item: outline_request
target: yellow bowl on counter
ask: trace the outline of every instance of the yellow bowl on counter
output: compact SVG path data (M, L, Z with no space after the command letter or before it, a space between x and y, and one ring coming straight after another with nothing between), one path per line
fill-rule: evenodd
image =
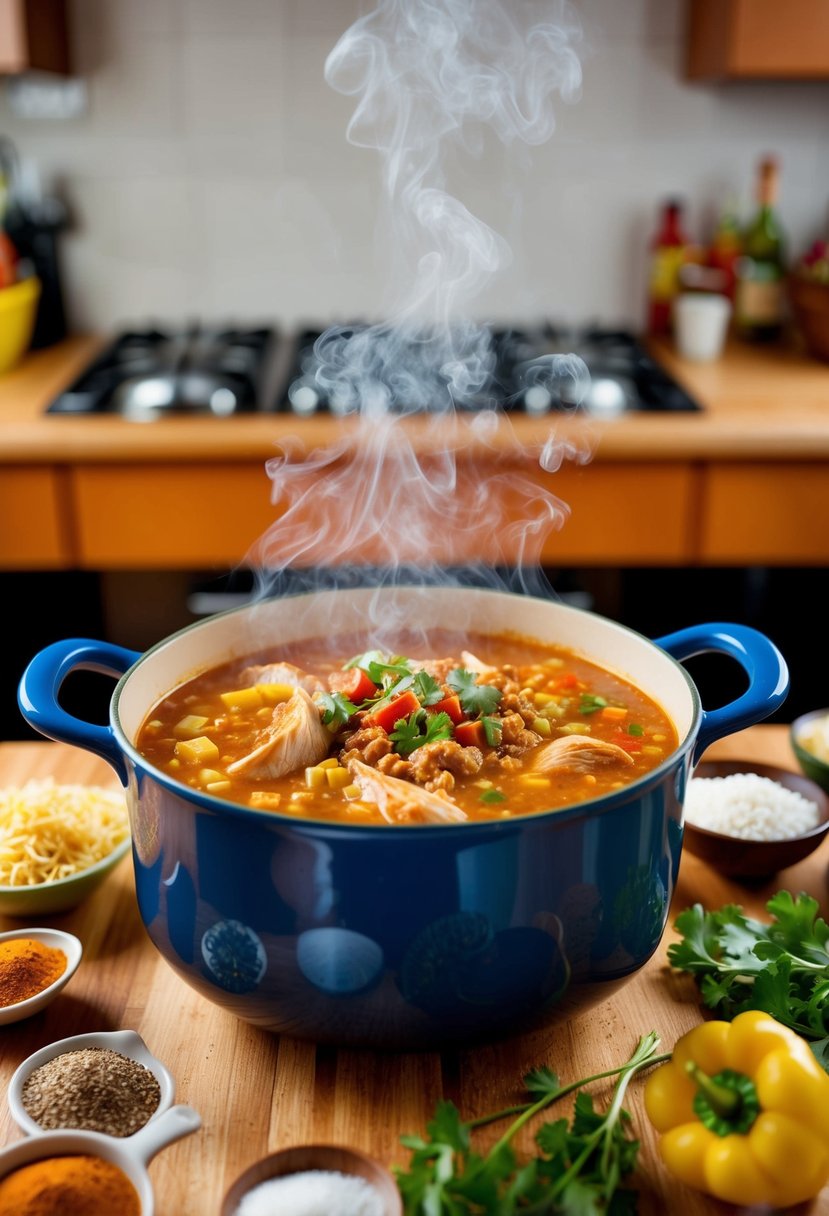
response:
M31 341L41 289L40 279L33 276L0 290L0 373L8 371L16 366L28 349Z

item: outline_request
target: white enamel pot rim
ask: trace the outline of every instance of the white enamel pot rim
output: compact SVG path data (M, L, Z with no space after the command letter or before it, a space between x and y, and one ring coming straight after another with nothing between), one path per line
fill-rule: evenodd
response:
M635 800L656 784L686 770L712 742L767 717L785 700L789 680L785 660L770 640L749 626L717 622L693 626L654 641L597 614L549 600L481 589L406 586L316 593L263 601L217 615L172 634L142 655L107 642L78 638L52 643L32 659L21 677L18 699L22 715L32 727L48 737L93 751L108 761L126 787L132 782L129 766L188 803L220 815L285 825L300 833L348 836L376 832L470 832L472 824L426 826L338 824L259 811L200 793L149 765L134 747L141 723L156 703L184 681L209 668L265 650L328 635L352 635L349 645L392 647L396 628L422 629L424 654L430 653L429 632L449 627L456 631L460 650L471 632L495 635L509 634L561 645L630 681L662 706L677 728L678 747L661 765L612 795L602 795L564 810L542 812L474 825L481 830L497 831L521 821L591 817ZM698 691L680 661L705 652L718 652L736 660L748 677L748 689L729 704L707 711L702 708ZM57 700L63 679L76 669L98 670L118 680L110 705L110 726L97 726L70 715Z

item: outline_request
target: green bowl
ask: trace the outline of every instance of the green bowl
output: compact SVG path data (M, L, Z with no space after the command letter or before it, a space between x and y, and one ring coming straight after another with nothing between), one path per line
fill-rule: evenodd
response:
M74 909L97 888L129 850L131 841L129 836L108 855L92 866L69 877L50 882L27 886L16 886L0 885L0 914L19 917L30 917L34 915L50 915Z
M790 741L792 749L804 774L816 783L825 791L829 792L829 763L820 759L802 745L800 741L804 728L816 719L829 717L829 709L817 709L809 712L795 719L790 726Z

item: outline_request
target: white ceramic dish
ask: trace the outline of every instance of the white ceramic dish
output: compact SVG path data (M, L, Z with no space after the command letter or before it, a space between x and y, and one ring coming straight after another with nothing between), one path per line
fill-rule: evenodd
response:
M200 1129L201 1120L196 1111L185 1105L176 1105L150 1121L130 1138L119 1139L93 1132L69 1131L55 1131L29 1137L0 1152L0 1180L15 1169L42 1159L62 1155L93 1155L111 1163L121 1169L133 1184L140 1199L140 1216L154 1216L155 1208L152 1185L147 1169L149 1163L162 1148Z
M136 1061L153 1073L159 1083L160 1091L159 1105L148 1122L156 1121L172 1105L175 1093L175 1082L169 1071L149 1050L141 1037L133 1030L88 1033L59 1040L48 1045L31 1055L19 1065L11 1079L8 1090L8 1103L13 1118L22 1131L29 1135L46 1135L46 1131L27 1113L22 1101L23 1086L33 1071L58 1056L69 1052L92 1048L109 1049ZM132 1136L123 1138L131 1140L140 1133L141 1129Z
M31 998L12 1005L0 1007L0 1025L6 1025L29 1017L41 1011L53 1000L72 977L81 961L83 949L80 940L72 934L63 931L45 928L23 928L0 934L0 942L10 940L27 938L36 940L48 947L61 950L67 961L65 970L55 982Z

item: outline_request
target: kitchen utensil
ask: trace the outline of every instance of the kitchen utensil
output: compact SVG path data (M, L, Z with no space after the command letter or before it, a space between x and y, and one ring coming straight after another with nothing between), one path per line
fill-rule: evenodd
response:
M140 1216L154 1216L155 1206L152 1184L147 1168L148 1164L162 1149L199 1129L202 1121L196 1111L185 1105L175 1105L151 1121L128 1139L118 1139L95 1132L71 1131L47 1132L25 1138L0 1152L0 1179L20 1167L36 1161L58 1156L87 1154L98 1157L118 1167L134 1185L141 1203Z
M29 1056L18 1067L10 1080L7 1097L12 1117L23 1132L28 1135L45 1135L44 1129L27 1113L22 1100L23 1087L31 1074L38 1068L65 1053L93 1048L98 1048L113 1051L136 1061L153 1073L160 1087L159 1106L151 1118L157 1119L172 1106L175 1088L174 1080L168 1069L150 1052L141 1036L131 1030L109 1032L95 1032L68 1037L49 1044Z
M754 773L795 791L819 806L821 820L817 826L800 836L782 840L748 840L697 826L686 819L685 832L685 848L725 875L738 878L758 878L767 877L800 861L820 845L829 831L829 798L810 780L780 767L755 763L750 761L729 760L725 761L706 761L697 766L693 777L702 778L723 777L738 773Z
M257 1025L319 1040L405 1047L510 1032L604 998L647 961L664 933L683 837L682 801L691 766L711 742L771 714L785 697L789 681L784 659L766 637L742 625L704 624L652 642L615 622L561 603L476 589L404 587L327 593L270 600L211 618L171 636L143 655L107 643L78 638L52 644L33 659L21 679L19 701L24 718L42 734L90 749L108 760L128 789L138 903L148 934L174 969L211 1000ZM373 636L369 620L388 620L393 612L425 629L452 621L494 633L509 631L572 648L627 677L663 706L678 728L679 746L667 762L623 789L561 811L451 826L358 827L253 810L213 799L151 768L132 746L142 720L158 699L191 674L236 655L332 631ZM679 661L706 650L734 658L748 674L749 690L725 707L704 711L695 686ZM94 726L67 713L56 701L62 681L79 667L122 675L111 702L110 726ZM364 974L367 949L382 959L370 984L323 991L298 966L304 933L325 927L349 930L321 942L333 954L319 974Z
M0 941L24 938L31 938L50 948L61 950L66 957L66 967L58 979L48 987L28 999L12 1005L0 1007L0 1025L5 1025L22 1020L40 1012L51 1003L76 972L82 957L83 949L80 940L72 934L64 931L46 928L26 928L0 933Z

